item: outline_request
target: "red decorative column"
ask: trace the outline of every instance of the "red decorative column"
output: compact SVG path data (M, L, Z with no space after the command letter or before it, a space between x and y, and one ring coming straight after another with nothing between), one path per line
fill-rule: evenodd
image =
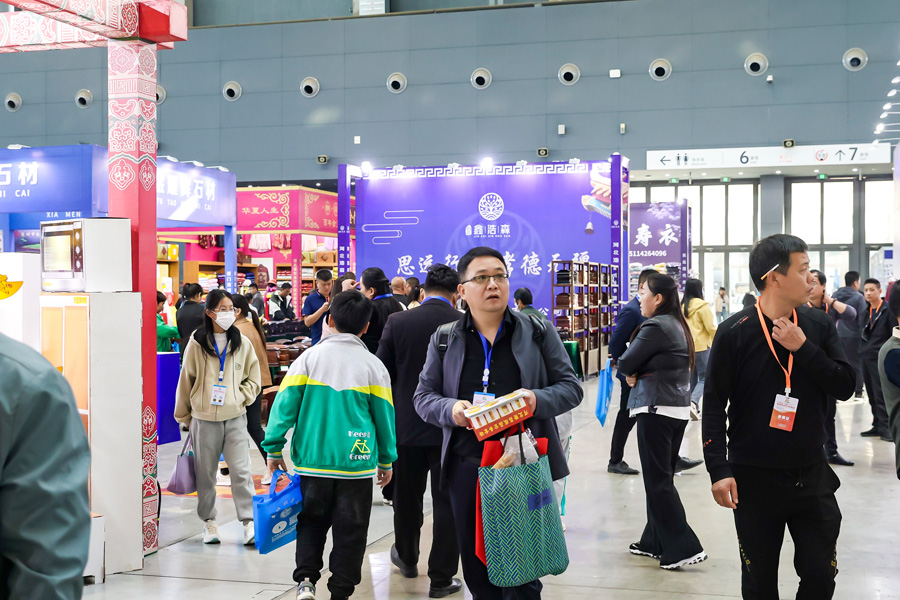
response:
M142 294L142 324L141 335L143 392L142 407L142 450L143 544L145 555L158 550L158 529L157 514L159 503L157 483L156 354L155 310L156 304L156 122L157 46L139 41L122 41L110 39L108 44L109 146L109 216L131 219L133 263L133 290ZM124 397L122 401L135 401Z

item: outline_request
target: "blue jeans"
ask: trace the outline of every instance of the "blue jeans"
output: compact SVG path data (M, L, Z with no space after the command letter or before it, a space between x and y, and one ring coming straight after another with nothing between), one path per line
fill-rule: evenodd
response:
M706 350L695 353L695 367L691 374L691 402L699 408L704 389L706 373L710 350Z

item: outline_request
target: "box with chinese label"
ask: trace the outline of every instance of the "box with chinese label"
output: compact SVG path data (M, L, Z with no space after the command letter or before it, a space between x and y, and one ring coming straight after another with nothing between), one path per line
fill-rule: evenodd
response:
M533 415L524 398L524 392L515 392L468 409L464 413L479 441L485 440L496 434L518 425Z

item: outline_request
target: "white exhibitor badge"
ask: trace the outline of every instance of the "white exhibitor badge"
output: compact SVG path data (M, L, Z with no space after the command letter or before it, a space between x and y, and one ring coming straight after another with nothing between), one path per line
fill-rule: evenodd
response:
M211 405L216 406L223 406L225 402L227 387L222 385L214 385L212 392Z

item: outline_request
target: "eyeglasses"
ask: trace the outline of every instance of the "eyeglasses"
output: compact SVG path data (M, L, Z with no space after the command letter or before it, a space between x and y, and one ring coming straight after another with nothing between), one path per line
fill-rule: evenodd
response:
M463 284L471 282L479 286L483 286L487 284L489 280L493 279L498 286L508 284L509 282L509 274L503 273L491 275L479 275L465 281L461 282Z

